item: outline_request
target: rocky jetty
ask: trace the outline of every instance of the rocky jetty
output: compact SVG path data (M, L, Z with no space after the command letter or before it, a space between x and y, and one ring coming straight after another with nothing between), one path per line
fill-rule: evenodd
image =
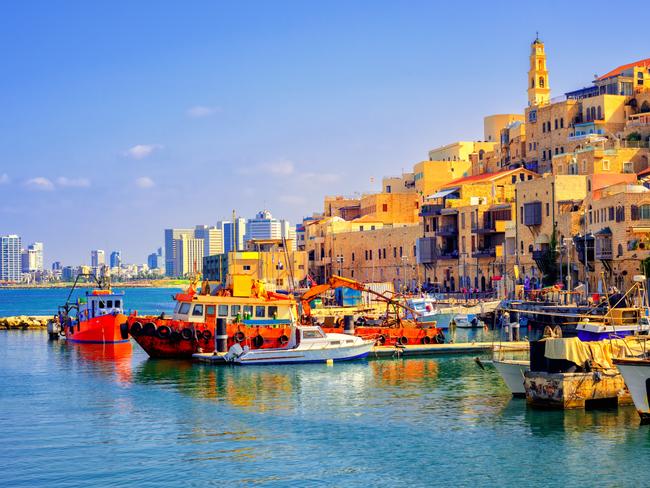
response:
M34 329L45 328L48 322L51 317L47 316L28 316L23 315L17 316L0 318L0 329L5 329L9 330L16 329Z

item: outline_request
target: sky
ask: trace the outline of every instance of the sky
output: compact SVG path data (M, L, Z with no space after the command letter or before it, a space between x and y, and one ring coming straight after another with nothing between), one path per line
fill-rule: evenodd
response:
M0 234L20 234L25 242L44 241L46 264L58 259L66 265L90 263L90 249L121 250L124 262L140 263L163 242L163 228L214 224L233 215L250 217L263 208L294 223L322 209L324 195L350 195L379 190L382 176L399 174L425 158L429 149L457 140L481 140L483 116L496 113L521 113L526 103L528 55L537 30L546 47L552 97L590 84L595 74L602 74L619 65L650 57L646 31L629 20L648 11L646 2L626 2L623 9L609 2L592 1L588 8L568 7L562 2L480 2L384 1L176 1L14 2L0 5L0 44L3 48L0 82Z

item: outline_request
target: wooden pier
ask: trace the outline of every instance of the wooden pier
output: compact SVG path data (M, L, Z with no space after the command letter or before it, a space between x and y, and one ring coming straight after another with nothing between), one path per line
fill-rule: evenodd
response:
M390 358L413 357L423 357L445 355L460 355L467 354L488 353L493 351L510 352L527 351L529 348L529 344L526 340L516 342L503 342L499 343L489 342L456 343L444 344L417 345L393 346L374 346L368 357L369 358ZM198 362L214 364L225 363L223 357L225 353L199 353L193 355L193 359Z

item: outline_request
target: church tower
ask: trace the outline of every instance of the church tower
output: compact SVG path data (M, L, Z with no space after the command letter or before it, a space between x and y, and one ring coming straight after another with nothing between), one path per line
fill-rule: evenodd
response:
M546 61L546 57L544 49L544 45L537 37L531 45L530 64L530 68L528 74L528 96L529 106L543 105L549 103L550 99L550 91Z

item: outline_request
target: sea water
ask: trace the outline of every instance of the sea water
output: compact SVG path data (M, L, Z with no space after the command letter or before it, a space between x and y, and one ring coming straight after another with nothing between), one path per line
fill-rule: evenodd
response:
M44 331L1 331L0 336L0 486L142 486L424 486L647 486L646 460L650 454L650 427L642 426L633 407L595 411L544 411L527 408L524 400L513 399L493 368L479 369L471 356L370 360L324 365L221 367L193 364L188 361L150 360L136 344L121 347L87 346L48 340Z

